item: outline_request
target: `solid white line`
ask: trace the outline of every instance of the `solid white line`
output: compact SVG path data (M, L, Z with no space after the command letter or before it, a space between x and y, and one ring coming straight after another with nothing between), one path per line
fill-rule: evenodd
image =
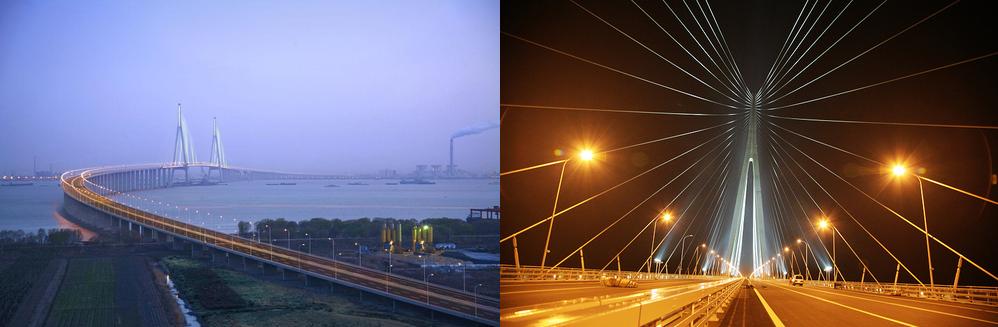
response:
M833 301L820 297L808 294L787 288L779 285L773 284L773 286L792 292L809 297L829 303L836 305L869 315L886 320L903 325L915 327L916 325L904 322L884 316L847 305Z
M906 305L873 299L850 295L842 294L826 291L816 289L812 289L812 290L823 293L842 296L875 302L892 305L913 309L929 312L972 320L998 325L998 322L960 315L951 313L928 309L923 308L915 306Z
M757 289L753 288L754 291L763 305L773 323L777 327L783 327L785 326L772 309Z

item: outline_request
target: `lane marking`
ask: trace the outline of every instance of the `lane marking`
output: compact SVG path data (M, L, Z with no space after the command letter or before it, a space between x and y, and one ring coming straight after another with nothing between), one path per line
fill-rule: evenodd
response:
M792 292L809 297L833 304L859 312L903 325L908 326L915 327L916 325L904 322L860 309L843 304L820 297L808 294L794 290L778 285L773 284L778 288L783 289Z
M969 303L961 305L941 302L941 300L929 299L919 299L901 298L896 296L892 296L874 293L870 293L852 290L843 290L843 291L856 294L860 294L869 296L894 300L912 302L923 304L928 304L938 306L950 307L960 309L984 312L994 314L998 314L998 311L990 310L976 307Z
M775 313L761 294L757 289L753 288L755 293L761 302L775 326L776 327L785 327L785 326Z
M875 302L892 305L919 310L940 314L952 316L962 318L998 325L998 322L986 320L945 312L922 308L918 307L878 300L843 294L839 294L832 292L815 289L812 289L813 291L842 296Z

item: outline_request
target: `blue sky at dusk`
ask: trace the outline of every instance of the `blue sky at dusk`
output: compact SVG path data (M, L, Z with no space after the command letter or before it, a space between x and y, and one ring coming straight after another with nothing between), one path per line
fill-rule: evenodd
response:
M417 164L446 164L449 136L465 128L499 121L499 1L284 1L6 1L0 4L0 144L0 172L30 172L32 156L37 155L41 166L53 163L58 170L99 165L169 161L173 153L177 103L181 101L199 159L208 160L212 117L218 117L229 163L236 166L322 173L362 173L387 168L409 171ZM500 134L498 128L455 140L455 161L461 168L476 172L498 171Z

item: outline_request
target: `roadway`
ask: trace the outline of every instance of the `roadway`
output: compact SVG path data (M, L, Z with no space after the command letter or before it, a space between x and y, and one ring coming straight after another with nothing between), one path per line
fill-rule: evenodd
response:
M500 295L504 312L506 309L514 310L519 307L532 306L545 303L576 299L613 296L666 287L690 284L705 281L693 279L669 279L667 280L639 280L637 288L616 288L602 286L599 281L592 280L588 281L573 281L563 280L559 281L529 280L518 281L514 280L503 280L500 284Z
M468 292L428 283L328 258L320 257L266 244L192 225L126 206L93 192L84 186L85 179L80 176L73 176L64 182L64 190L76 199L112 214L170 233L181 236L220 248L254 257L259 260L275 262L304 271L407 299L413 303L422 303L429 307L437 307L485 320L499 321L499 299L484 297Z
M786 326L977 326L998 325L998 308L978 305L891 296L810 286L800 287L791 287L784 281L764 281L752 280L755 289L751 293L758 291L757 297L771 308L772 314ZM751 313L747 313L748 320L736 318L721 320L727 326L771 325L770 321L758 321L758 315L771 316L767 313L760 314L757 310L765 310L765 305ZM734 301L732 307L737 308L739 301Z

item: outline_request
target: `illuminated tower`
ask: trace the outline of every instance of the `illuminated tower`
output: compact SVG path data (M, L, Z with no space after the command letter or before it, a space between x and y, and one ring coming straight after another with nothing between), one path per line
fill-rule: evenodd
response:
M752 267L757 267L761 265L768 251L766 245L765 224L759 168L760 164L760 158L758 150L758 132L759 124L758 111L759 93L753 96L744 139L745 140L744 155L740 161L741 165L730 233L731 241L729 245L731 249L729 259L734 267L740 267L743 246L747 240L750 244L752 259ZM747 208L747 204L751 204L751 208Z

